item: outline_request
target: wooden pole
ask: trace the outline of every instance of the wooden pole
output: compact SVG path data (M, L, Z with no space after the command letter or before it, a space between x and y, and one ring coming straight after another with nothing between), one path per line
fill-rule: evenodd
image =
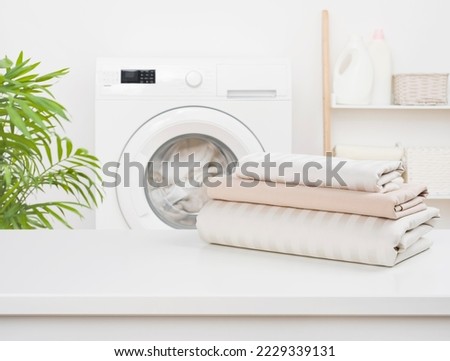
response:
M325 156L328 152L332 152L331 141L331 99L330 76L329 46L329 17L328 10L323 10L322 13L322 78L323 100L323 151Z

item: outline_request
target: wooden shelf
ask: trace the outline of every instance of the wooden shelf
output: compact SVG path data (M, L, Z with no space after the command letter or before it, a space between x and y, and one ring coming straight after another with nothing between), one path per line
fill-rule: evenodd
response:
M342 105L332 104L331 107L333 109L337 109L360 110L450 110L450 105L435 105L413 106L391 105L360 105L362 106L354 105Z
M444 105L359 105L344 105L336 104L336 100L331 88L330 52L329 23L329 14L327 10L322 10L322 78L323 84L322 88L323 106L323 148L324 154L332 152L333 146L331 130L332 132L332 110L370 110L374 111L378 110L387 111L395 111L399 110L410 111L445 111L450 110L450 104ZM445 198L439 197L439 199L450 199L450 196Z
M336 104L336 98L333 92L331 85L330 50L329 25L329 14L327 10L322 10L322 78L323 84L322 88L323 106L323 146L324 154L327 154L333 150L332 131L332 118L333 110L366 111L395 111L402 110L407 112L412 111L450 111L450 104L440 105L352 105L346 105ZM435 193L429 195L426 199L433 200L450 200L450 193Z

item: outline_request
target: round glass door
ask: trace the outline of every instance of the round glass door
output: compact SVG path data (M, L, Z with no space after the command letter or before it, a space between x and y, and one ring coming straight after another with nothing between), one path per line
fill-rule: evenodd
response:
M206 189L204 182L206 177L226 174L230 164L236 163L237 159L233 152L222 142L210 136L199 134L189 134L179 136L167 142L157 149L149 161L146 172L145 196L153 211L161 221L174 228L195 228L197 214L208 200Z
M143 124L130 138L123 150L119 161L118 176L123 181L116 188L117 200L122 214L130 229L186 229L195 228L197 214L207 200L206 191L203 181L205 177L223 174L230 170L229 164L233 165L238 159L250 153L263 151L263 148L255 134L243 123L229 114L216 109L192 106L176 108L160 113Z

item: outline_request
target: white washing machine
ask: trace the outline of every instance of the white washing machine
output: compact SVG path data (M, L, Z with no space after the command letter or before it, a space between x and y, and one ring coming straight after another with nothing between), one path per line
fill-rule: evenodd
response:
M205 168L209 175L227 171L227 165L247 154L264 150L275 152L290 152L292 139L291 82L290 65L288 59L146 59L104 58L97 61L95 138L97 155L103 164L106 197L103 203L96 212L96 224L98 229L156 229L195 228L196 215L201 207L207 200L205 188L200 185L205 176ZM180 162L191 160L190 155L200 165L198 169L184 168L177 170L172 166L175 159ZM190 178L188 183L178 181Z

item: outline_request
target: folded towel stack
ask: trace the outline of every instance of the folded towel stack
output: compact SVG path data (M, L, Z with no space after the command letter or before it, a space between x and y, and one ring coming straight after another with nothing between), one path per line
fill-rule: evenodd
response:
M337 158L328 159L322 156L270 154L270 168L267 162L267 153L249 155L241 160L234 176L209 179L208 196L213 199L202 208L197 218L197 226L200 236L207 242L218 244L292 254L387 266L392 266L429 248L432 243L423 236L430 231L439 215L439 210L425 206L424 200L427 195L426 186L402 184L402 166L400 161L381 161L349 160Z

